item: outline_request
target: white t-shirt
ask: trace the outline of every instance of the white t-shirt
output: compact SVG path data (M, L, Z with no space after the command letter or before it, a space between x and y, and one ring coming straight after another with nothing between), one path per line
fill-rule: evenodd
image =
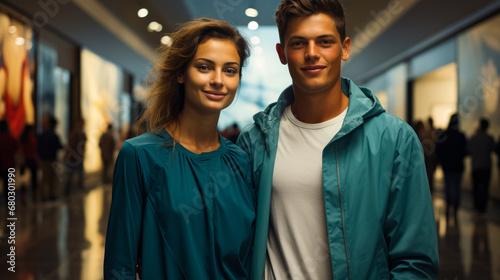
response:
M348 109L346 109L338 116L332 119L321 123L311 124L304 123L295 118L289 105L282 116L279 131L278 147L274 169L270 211L270 220L267 244L267 252L265 270L265 279L332 279L332 269L327 231L322 179L322 151L340 129Z

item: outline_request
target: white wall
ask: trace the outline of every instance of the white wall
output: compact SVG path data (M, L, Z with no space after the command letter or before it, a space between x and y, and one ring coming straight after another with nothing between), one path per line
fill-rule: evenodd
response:
M456 63L452 63L439 68L416 79L414 83L413 94L413 120L416 121L421 120L425 122L429 117L433 117L435 128L446 128L448 124L451 114L455 113L457 109L457 71Z

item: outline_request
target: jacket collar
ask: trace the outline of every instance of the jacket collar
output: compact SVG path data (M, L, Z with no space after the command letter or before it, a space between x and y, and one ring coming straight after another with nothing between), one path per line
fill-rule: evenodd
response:
M366 120L381 113L385 112L385 110L381 105L377 98L368 89L359 87L353 82L350 79L342 77L341 82L342 90L349 98L349 107L342 127L335 137L334 140L342 137L350 132L360 125ZM277 125L278 125L285 108L291 104L295 99L292 85L289 85L280 95L277 101L271 104L263 111L254 115L253 119L255 123L260 129L265 136L267 142L273 142L268 139L270 135L277 135L277 131L272 129Z
M342 78L342 90L349 98L349 105L347 113L341 129L336 135L333 140L338 139L349 133L359 126L364 122L369 119L386 111L385 110L380 103L376 96L367 88L358 87L354 82L347 78Z
M254 115L253 118L256 125L260 128L262 132L267 133L273 126L277 122L279 122L282 114L286 108L288 106L293 103L295 99L292 85L290 85L281 93L277 101L267 106L265 110Z

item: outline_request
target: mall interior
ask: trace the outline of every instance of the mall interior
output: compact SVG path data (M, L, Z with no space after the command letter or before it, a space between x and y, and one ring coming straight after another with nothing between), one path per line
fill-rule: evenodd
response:
M28 135L40 135L47 123L57 123L55 131L61 143L57 158L51 166L55 173L53 191L46 200L32 186L39 184L46 167L17 155L10 171L16 178L15 212L9 215L8 201L0 201L0 279L45 280L68 279L96 280L103 279L104 244L112 192L112 165L103 160L105 151L114 159L124 141L137 135L136 119L144 109L148 94L147 77L158 57L158 46L171 44L169 34L180 24L194 18L205 17L225 20L236 26L251 44L251 56L244 71L237 97L231 106L222 111L217 129L228 138L253 122L252 116L276 100L283 89L292 83L287 67L280 63L274 47L279 39L274 16L280 0L18 0L0 0L0 119L8 122L12 136L19 141L30 141ZM457 112L460 120L460 129L468 140L477 132L481 118L489 121L488 133L498 146L500 141L500 0L341 0L345 10L347 34L352 39L350 59L342 64L342 75L373 92L386 110L418 129L437 132L446 130L451 116ZM474 210L471 157L466 155L461 184L461 200L456 219L446 219L445 181L442 169L439 163L430 176L433 185L432 196L438 235L440 266L439 280L500 279L500 162L497 154L492 150L488 203L484 214ZM436 138L428 137L422 143L425 154L436 150ZM9 269L12 258L11 239L15 240L15 272ZM86 140L79 140L72 148L69 142L83 134ZM6 154L8 148L0 145L0 154ZM80 157L77 150L84 148L85 154ZM104 149L103 137L109 142Z

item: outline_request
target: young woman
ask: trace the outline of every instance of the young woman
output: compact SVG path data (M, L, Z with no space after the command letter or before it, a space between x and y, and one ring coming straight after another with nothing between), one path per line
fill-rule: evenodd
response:
M220 111L230 105L235 96L241 76L241 69L249 53L247 43L235 28L223 21L207 19L199 19L186 24L171 35L172 45L163 49L161 57L153 72L149 106L139 121L147 127L148 132L124 142L116 162L113 186L112 201L105 246L104 279L134 279L136 272L143 279L248 279L254 231L255 205L251 179L249 158L242 150L218 134L217 125Z

